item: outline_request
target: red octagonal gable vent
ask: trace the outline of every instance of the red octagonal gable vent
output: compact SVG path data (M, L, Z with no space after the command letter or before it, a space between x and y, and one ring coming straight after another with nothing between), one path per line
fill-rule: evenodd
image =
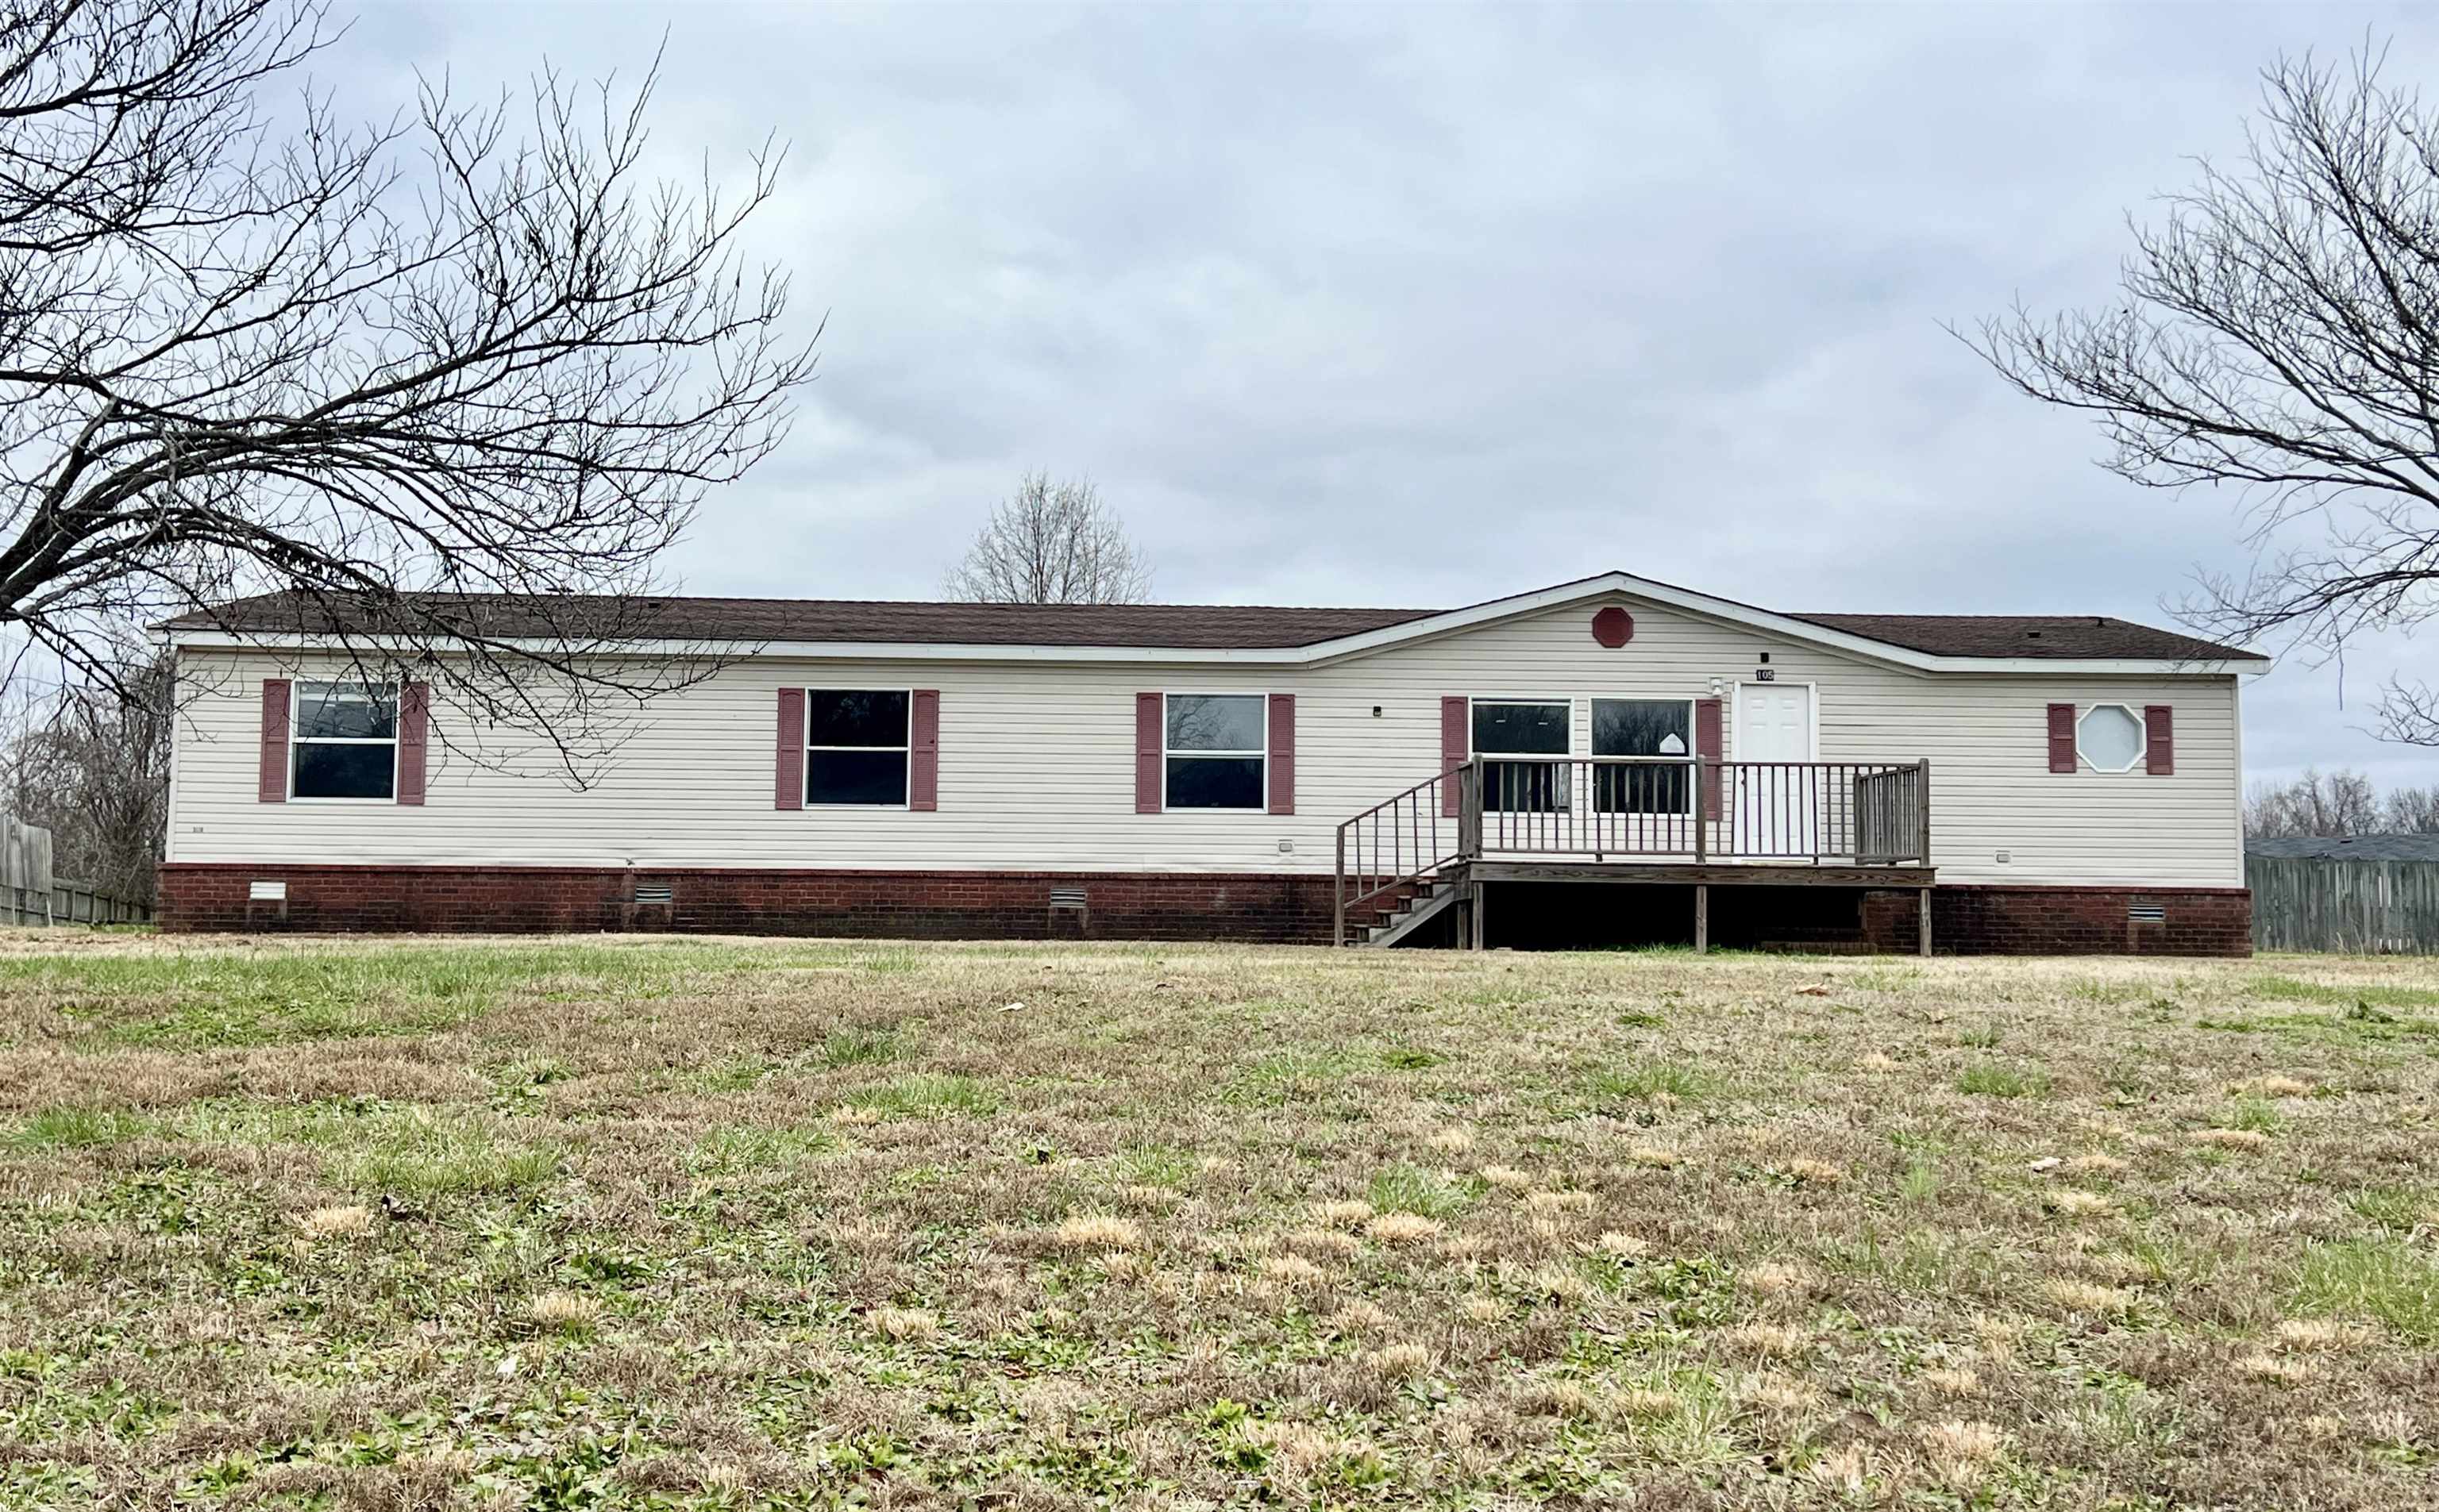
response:
M1611 606L1599 610L1592 619L1593 637L1603 647L1613 649L1623 647L1632 638L1633 623L1629 614L1621 608Z

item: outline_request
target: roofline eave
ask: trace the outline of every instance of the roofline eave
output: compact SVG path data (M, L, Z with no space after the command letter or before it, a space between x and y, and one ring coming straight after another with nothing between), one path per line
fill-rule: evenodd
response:
M550 638L486 637L484 643L504 649L561 654L778 656L816 659L1197 664L1305 666L1348 660L1399 645L1441 636L1608 596L1626 596L1877 663L1929 673L2068 673L2104 675L2259 675L2272 665L2267 658L2057 658L1951 656L1917 650L1702 593L1615 571L1302 646L1246 648L1202 648L922 642L815 642L651 638L587 643ZM163 633L177 647L278 649L421 649L428 643L408 637L353 636L163 627Z

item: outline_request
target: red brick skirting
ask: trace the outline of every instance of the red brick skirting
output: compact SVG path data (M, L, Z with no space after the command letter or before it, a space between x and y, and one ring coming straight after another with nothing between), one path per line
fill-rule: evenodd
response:
M306 865L167 863L160 867L155 918L166 931L255 930L516 933L636 931L967 939L1083 936L1110 939L1229 940L1327 944L1331 934L1333 881L1328 876L1010 872L932 872L719 868L673 869L452 865ZM251 883L284 882L286 901L249 900ZM1081 889L1085 909L1052 908L1052 893ZM635 902L639 888L668 887L668 903Z
M250 931L530 933L627 931L965 939L1075 937L1325 944L1330 940L1333 885L1329 876L1273 874L878 871L734 868L652 869L525 866L168 863L160 867L156 919L169 932ZM2250 896L2245 889L1942 886L1933 890L1933 945L1940 953L2103 953L2240 956L2251 952ZM1850 926L1831 931L1875 950L1911 952L1915 946L1915 893L1863 892ZM285 884L285 900L250 898L256 881ZM1085 908L1053 908L1053 895L1081 891ZM1497 891L1489 907L1493 945L1501 942ZM2134 916L2149 907L2163 911L2158 922ZM1808 924L1825 948L1838 943Z
M2156 888L1961 885L1935 887L1932 896L1932 944L1937 952L1967 954L2128 954L2197 956L2246 956L2252 953L2251 895L2245 888ZM1912 892L1877 892L1866 895L1862 909L1862 938L1876 950L1912 952L1917 941L1917 898ZM2153 908L2163 916L2154 921L2146 913Z

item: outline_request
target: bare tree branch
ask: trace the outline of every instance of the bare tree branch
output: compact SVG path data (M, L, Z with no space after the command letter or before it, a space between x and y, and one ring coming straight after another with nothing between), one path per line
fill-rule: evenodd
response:
M167 652L130 649L132 657L109 685L86 683L12 699L0 705L0 809L52 831L58 873L86 882L108 897L151 902L166 822L173 718L172 667Z
M2164 225L2136 228L2116 307L2041 319L2019 310L1964 338L2021 393L2093 416L2111 447L2102 465L2139 485L2173 489L2223 484L2238 490L2255 562L2243 577L2205 576L2181 614L2199 631L2229 640L2281 634L2291 644L2332 653L2362 632L2413 629L2439 613L2439 143L2414 92L2383 82L2380 52L2366 49L2341 67L2284 60L2266 72L2262 112L2241 162L2227 170L2205 164L2195 187L2167 199ZM2439 745L2439 711L2429 691L2393 685L2381 712L2382 734L2404 742Z
M946 576L945 590L951 598L979 602L1120 604L1148 602L1151 573L1137 548L1131 544L1117 515L1102 502L1090 479L1053 484L1045 472L1025 475L1015 494L997 507L962 561Z
M701 676L703 663L585 655L648 632L658 562L710 487L738 479L785 436L792 392L812 376L812 347L782 335L786 277L739 258L739 225L774 191L779 154L765 142L741 190L641 181L651 78L628 95L540 76L526 100L459 101L446 80L427 80L412 114L351 128L309 86L294 128L276 132L258 98L332 39L313 0L0 0L0 624L92 678L118 675L96 627L202 613L267 593L300 630L341 632L365 673L447 684L445 705L546 738L577 771L596 712ZM515 636L489 628L513 605Z

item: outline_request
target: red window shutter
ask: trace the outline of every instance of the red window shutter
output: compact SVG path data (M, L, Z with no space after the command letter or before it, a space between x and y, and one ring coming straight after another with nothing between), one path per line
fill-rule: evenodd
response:
M397 803L406 806L421 806L425 803L428 736L429 687L427 683L410 682L401 685L398 715L399 750L398 755Z
M1459 817L1462 811L1461 785L1451 776L1470 758L1470 700L1466 697L1442 697L1441 705L1442 775L1451 777L1442 783L1443 817Z
M804 807L805 790L804 755L806 720L804 688L781 688L777 690L776 714L776 768L774 807L778 809L800 809Z
M916 811L935 811L937 807L939 691L917 689L912 696L909 786L910 809Z
M258 802L284 803L289 780L289 745L291 722L291 681L286 679L265 679L262 684L259 732Z
M1158 692L1139 692L1136 696L1135 733L1135 809L1139 814L1163 812L1164 695Z
M1702 814L1704 819L1716 821L1720 817L1722 806L1722 771L1717 763L1723 759L1723 700L1714 698L1698 700L1695 708L1695 742L1698 760L1703 764L1700 770Z
M2166 705L2146 705L2145 711L2146 772L2150 774L2174 774L2172 706Z
M1295 811L1295 700L1292 694L1271 694L1268 701L1269 791L1267 810L1273 815L1292 815Z
M2074 703L2053 703L2047 705L2047 724L2048 770L2055 774L2074 774L2077 769L2077 757L2075 726L2076 711Z

